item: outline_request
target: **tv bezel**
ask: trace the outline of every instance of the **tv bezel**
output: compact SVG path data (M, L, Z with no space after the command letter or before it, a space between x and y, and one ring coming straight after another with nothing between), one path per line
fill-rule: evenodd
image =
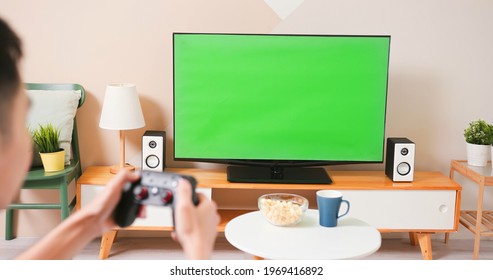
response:
M390 57L391 35L350 35L346 34L342 35L324 34L282 34L278 33L274 34L238 33L219 33L197 32L173 32L172 37L172 52L173 74L173 159L176 161L198 162L224 164L243 166L266 167L274 168L306 167L357 164L368 164L383 163L384 156L387 114L388 89L390 62ZM387 75L385 95L385 106L384 110L382 148L381 159L376 161L352 160L345 161L337 160L283 160L261 159L226 159L204 158L188 158L176 157L176 149L175 126L176 128L175 115L176 110L175 97L176 93L175 88L175 35L219 35L262 36L285 36L308 37L354 37L363 38L367 37L372 38L388 38L389 42L387 65Z

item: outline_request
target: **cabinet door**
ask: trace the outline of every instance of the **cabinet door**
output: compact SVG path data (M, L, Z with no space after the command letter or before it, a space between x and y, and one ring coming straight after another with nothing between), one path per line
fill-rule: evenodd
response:
M436 190L348 190L343 190L343 199L350 201L350 208L349 215L367 222L379 229L408 230L418 229L427 230L452 230L454 227L454 216L456 200L456 191L452 190L442 191ZM344 204L340 211L345 211Z
M171 207L148 206L145 208L146 214L145 218L137 218L131 226L150 226L157 227L161 226L166 227L173 225L172 220ZM81 208L82 208L92 201L96 196L104 190L104 186L95 185L91 185L81 184ZM197 192L205 195L206 197L211 198L211 188L196 188Z

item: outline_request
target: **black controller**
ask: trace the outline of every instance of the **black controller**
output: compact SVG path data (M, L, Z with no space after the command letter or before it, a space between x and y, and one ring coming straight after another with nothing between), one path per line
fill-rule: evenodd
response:
M192 201L196 206L198 203L198 198L195 190L197 183L194 177L167 172L159 172L146 170L141 172L141 178L137 181L132 183L128 182L124 187L122 191L122 196L114 212L114 218L117 225L121 227L126 227L132 224L138 215L140 210L143 205L171 206L173 214L173 225L174 223L174 210L176 198L176 189L181 178L188 180L192 187Z

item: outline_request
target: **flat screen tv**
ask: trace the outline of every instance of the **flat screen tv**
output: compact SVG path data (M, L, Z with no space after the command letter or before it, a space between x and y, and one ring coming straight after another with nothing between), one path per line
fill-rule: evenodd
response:
M228 180L235 182L311 183L330 183L331 179L323 167L331 164L383 163L390 42L390 36L245 34L173 33L174 139L174 160L209 162L228 164Z

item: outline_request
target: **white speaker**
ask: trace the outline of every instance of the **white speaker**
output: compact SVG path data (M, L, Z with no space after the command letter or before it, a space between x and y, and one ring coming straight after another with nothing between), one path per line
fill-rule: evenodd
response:
M385 172L387 176L395 182L412 182L414 178L415 147L415 143L411 141L407 138L387 138L387 151L385 168Z
M146 131L142 138L142 170L164 171L165 167L165 157L166 145L165 141L166 139L166 135L165 131Z

